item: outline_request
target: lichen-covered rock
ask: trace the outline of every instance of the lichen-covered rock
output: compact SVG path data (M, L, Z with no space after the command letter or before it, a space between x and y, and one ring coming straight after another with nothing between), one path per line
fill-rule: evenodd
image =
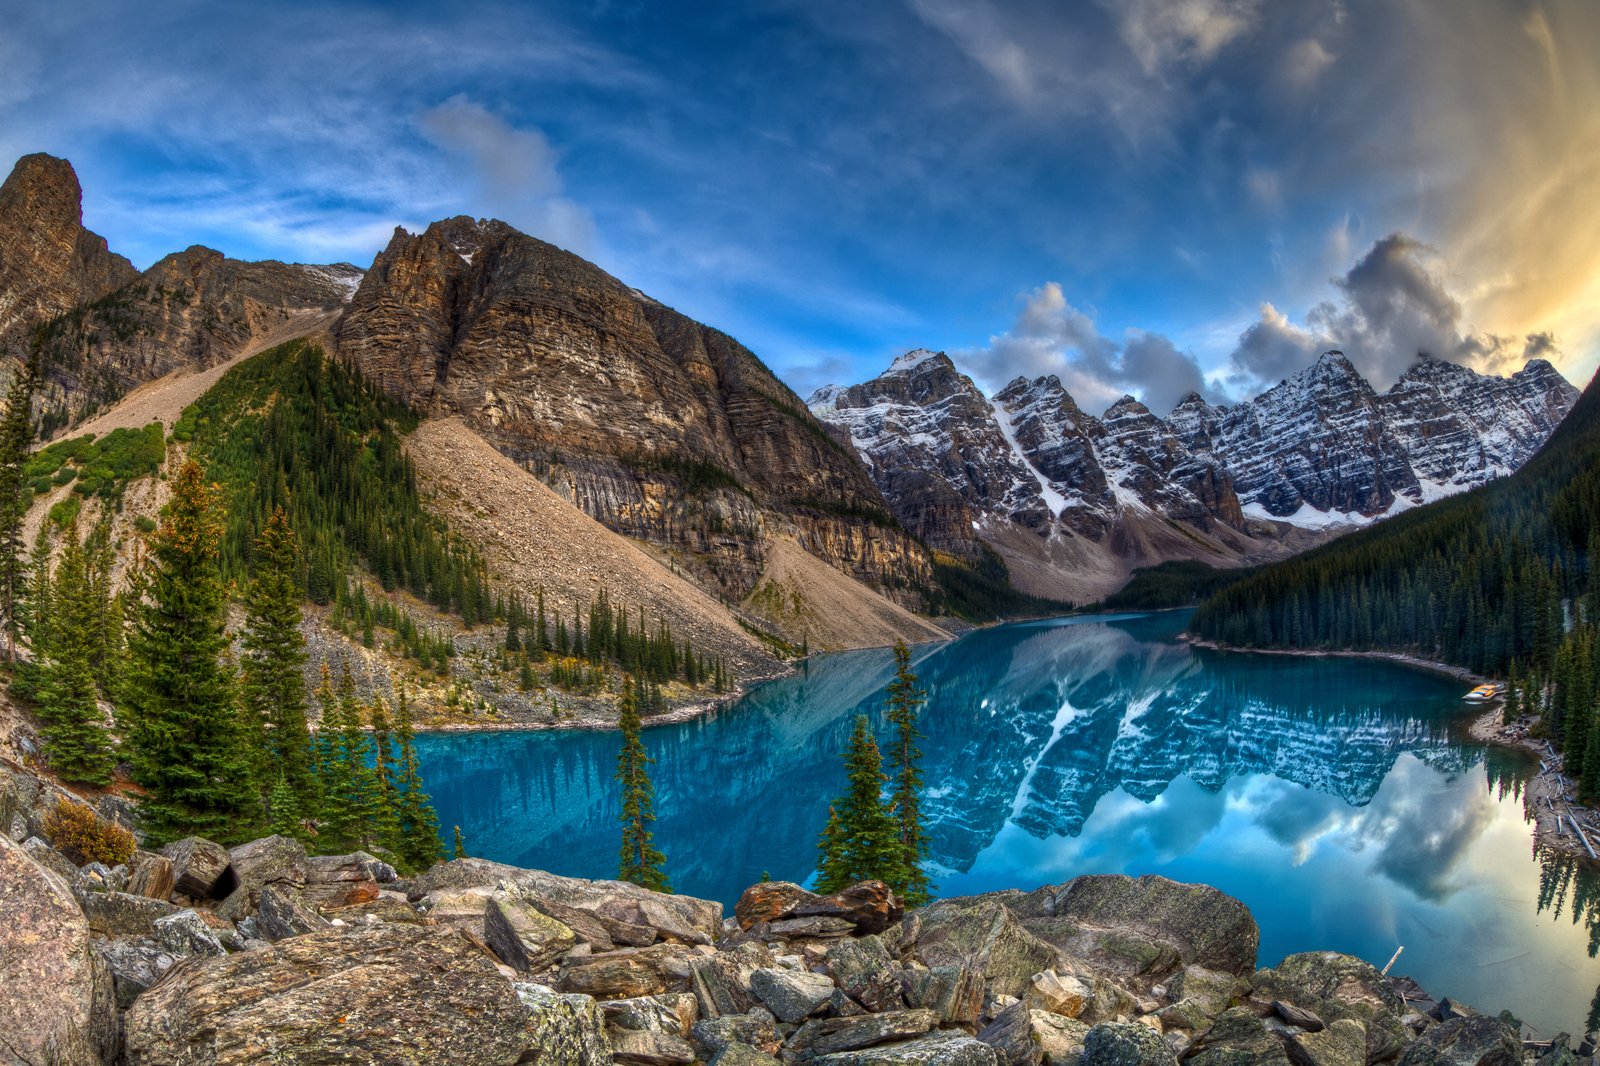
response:
M708 1066L781 1066L779 1060L747 1044L741 1043L732 1043L725 1046L710 1059Z
M903 972L904 997L908 1007L933 1009L939 1014L941 1026L975 1027L983 1006L985 983L980 972L959 964L907 970Z
M1289 1058L1297 1066L1367 1066L1367 1042L1365 1026L1353 1019L1341 1018L1318 1030L1290 1033L1284 1037Z
M844 1018L822 1018L809 1020L791 1036L786 1045L787 1051L804 1052L816 1056L871 1047L922 1035L935 1028L938 1022L937 1014L927 1010L899 1010Z
M302 903L293 891L268 884L258 889L257 928L266 940L275 941L329 929L329 922Z
M1019 1001L1002 1010L994 1020L977 1034L979 1040L995 1048L1002 1066L1064 1066L1081 1056L1085 1040L1091 1027L1085 1023L1045 1011L1029 1008L1027 1004Z
M1177 1059L1170 1047L1154 1029L1141 1024L1112 1022L1095 1025L1085 1037L1080 1066L1176 1066Z
M1210 886L1178 883L1153 874L1135 879L1119 875L1091 875L1077 878L1058 889L1052 902L1053 914L1088 926L1142 935L1158 945L1170 945L1182 966L1195 965L1228 974L1247 977L1255 968L1260 932L1246 905ZM1132 972L1151 975L1161 969L1153 958L1137 966ZM1069 943L1051 942L1073 954L1081 954ZM1102 943L1099 954L1108 954Z
M41 838L36 836L30 836L22 841L23 850L41 866L55 874L70 885L76 885L79 881L79 870L70 860Z
M1345 1017L1361 1022L1367 1033L1367 1060L1375 1062L1394 1056L1414 1038L1402 1019L1407 1007L1380 972L1364 960L1333 952L1307 952L1288 956L1275 968L1259 970L1252 979L1253 997L1268 1003L1276 999L1315 1013L1326 1025Z
M780 1020L790 1023L798 1023L819 1010L829 1002L834 990L833 981L825 975L779 968L755 970L751 977L751 989L766 1007Z
M859 939L847 939L833 943L827 950L827 965L835 984L854 1000L870 1011L877 1012L896 1010L903 1006L901 971L878 936L870 935Z
M6 1054L27 1062L51 1062L66 1066L96 1065L111 1054L114 1040L113 985L108 966L91 947L90 928L70 889L61 879L40 866L10 837L0 837L0 914L4 914L5 934L0 937L0 1033L6 1034Z
M1186 1057L1185 1062L1201 1066L1290 1066L1290 1061L1282 1043L1256 1014L1245 1008L1232 1008L1223 1012Z
M1499 1018L1483 1016L1453 1018L1428 1031L1409 1046L1399 1060L1399 1066L1519 1066L1523 1062L1521 1041L1514 1027Z
M375 874L393 869L363 852L355 852L350 854L330 856L324 855L308 856L305 861L304 897L312 906L334 908L369 902L378 897L379 883Z
M916 1039L827 1055L813 1060L816 1066L999 1066L995 1050L972 1037L948 1032L936 1032Z
M765 1054L775 1054L781 1042L777 1032L773 1014L764 1007L756 1006L743 1014L726 1014L712 1018L704 1018L693 1025L690 1035L695 1043L714 1056L733 1044L747 1045Z
M484 934L489 945L504 962L520 970L536 971L548 968L577 943L575 932L563 923L542 913L529 902L500 894L490 898L485 914Z
M990 992L1019 997L1030 987L1033 974L1059 965L1060 951L1028 932L1002 901L991 896L937 901L919 913L920 925L912 949L916 957L927 966L966 965L985 975Z
M715 1018L727 1015L743 1015L757 1005L759 999L750 989L755 970L774 967L776 963L771 953L759 944L745 942L710 957L698 957L690 959L692 987L705 1017Z
M172 862L175 881L175 891L196 900L223 899L238 885L232 871L230 853L220 845L200 837L189 837L164 846L160 852Z
M293 838L275 835L252 841L231 849L228 856L238 885L218 907L219 912L234 921L255 913L260 890L269 885L297 892L305 887L307 876L307 856L304 846Z
M606 1048L598 1010L589 999L514 989L487 955L453 930L391 926L348 933L326 932L287 939L269 947L221 958L185 960L136 1001L126 1017L126 1047L131 1066L223 1066L259 1062L283 1050L301 1065L349 1062L498 1064L524 1061L577 1066L604 1059L592 1057Z

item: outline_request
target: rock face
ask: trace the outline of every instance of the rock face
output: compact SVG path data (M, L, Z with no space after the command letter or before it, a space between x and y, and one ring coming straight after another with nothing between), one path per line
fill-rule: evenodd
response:
M220 958L182 962L135 1002L126 1019L127 1056L134 1065L250 1063L287 1052L295 1062L488 1063L582 1061L543 1054L549 1048L584 1044L581 1030L599 1028L595 1010L574 1011L556 996L527 1005L481 950L455 931L389 925L375 930L321 933L291 938L271 947Z
M0 1031L6 1042L2 1053L7 1060L59 1063L68 1066L99 1063L111 1055L115 1033L110 970L91 946L91 929L68 886L36 863L19 845L0 834L0 913L5 914L6 932L0 939Z
M1191 394L1164 419L1127 396L1097 418L1082 411L1056 377L1017 378L989 399L942 354L918 350L896 360L883 375L860 385L820 389L809 401L812 411L847 435L903 523L932 546L977 561L988 547L1025 569L1105 570L1103 579L1060 583L1068 599L1073 588L1116 587L1129 567L1184 557L1225 565L1267 559L1304 546L1312 531L1356 524L1471 487L1516 469L1542 445L1576 400L1577 392L1546 361L1534 360L1511 378L1484 377L1465 367L1425 360L1410 369L1387 394L1377 395L1342 354L1330 351L1313 366L1249 402L1218 408ZM1019 583L1034 580L1048 594L1050 582L1019 572Z
M131 282L138 273L127 259L110 252L104 239L82 227L82 189L69 162L40 153L21 157L0 189L0 352L18 358L25 357L33 329L83 303L94 301Z
M141 274L126 259L109 251L105 240L82 227L82 189L69 162L38 153L21 158L0 190L0 351L22 359L38 337L45 378L41 399L47 430L67 424L121 396L133 386L179 368L211 366L253 340L267 336L299 315L340 309L363 274L349 263L323 266L230 260L217 251L197 246L166 257Z
M762 568L765 538L790 533L811 553L880 589L926 588L932 575L925 554L897 527L880 494L847 447L842 447L753 354L731 338L652 301L583 259L496 222L455 217L415 235L399 230L368 273L335 330L339 351L386 391L429 413L458 415L507 455L541 476L598 520L621 533L687 552L708 582L736 600L752 590Z

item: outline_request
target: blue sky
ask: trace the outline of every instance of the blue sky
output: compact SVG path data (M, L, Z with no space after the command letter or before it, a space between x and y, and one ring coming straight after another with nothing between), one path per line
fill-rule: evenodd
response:
M241 257L368 263L397 224L413 229L454 213L497 217L589 257L630 284L742 339L798 390L871 376L907 347L944 348L988 387L1024 374L1057 373L1090 410L1132 391L1162 411L1192 387L1224 399L1272 384L1328 346L1341 346L1383 388L1422 350L1504 373L1539 353L1585 383L1600 350L1600 7L1590 2L1364 0L955 3L951 0L718 4L0 3L0 155L48 151L72 159L85 186L85 221L140 266L195 242Z

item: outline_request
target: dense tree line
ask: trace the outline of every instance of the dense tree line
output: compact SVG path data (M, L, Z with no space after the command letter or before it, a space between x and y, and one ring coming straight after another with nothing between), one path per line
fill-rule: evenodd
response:
M224 577L233 579L249 571L255 539L275 507L283 507L302 540L300 584L313 603L330 604L346 575L360 564L387 590L404 589L438 609L454 612L469 626L492 620L494 604L483 560L421 503L414 466L402 448L402 434L415 426L417 417L349 368L304 342L292 342L236 366L183 415L173 435L192 442L191 452L227 490L227 524L222 543L221 566Z
M1569 767L1590 797L1600 797L1600 768L1589 778L1587 751L1600 752L1600 717L1594 710L1600 687L1593 650L1600 613L1600 463L1600 394L1592 384L1542 451L1512 476L1399 516L1258 573L1219 592L1197 610L1191 628L1201 636L1237 646L1258 647L1404 650L1496 677L1516 676L1519 707L1542 714L1541 726L1565 752Z

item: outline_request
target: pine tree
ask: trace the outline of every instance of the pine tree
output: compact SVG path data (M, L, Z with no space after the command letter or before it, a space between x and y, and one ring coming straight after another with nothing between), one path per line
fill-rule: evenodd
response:
M96 580L74 516L65 527L61 557L52 580L50 622L47 640L34 642L36 659L39 663L39 709L47 758L64 780L101 786L110 782L114 760L104 716L99 707L95 676L104 652L103 607L98 598L107 588Z
M24 482L24 471L34 437L32 406L39 376L37 348L25 366L18 370L7 392L4 410L0 415L0 612L6 638L6 660L14 664L21 629L18 608L22 596L27 562L24 556L22 529L30 500Z
M135 780L146 791L138 812L149 842L157 845L194 833L225 844L249 838L262 813L259 795L251 780L252 759L240 732L233 680L222 658L228 643L224 628L226 592L218 573L218 552L222 527L214 487L207 485L197 462L185 461L173 482L171 502L151 544L147 599L138 605L129 644L129 671L119 718Z
M648 775L648 766L653 762L643 745L634 679L626 674L620 703L622 744L615 777L622 785L621 819L623 826L618 878L661 892L670 891L665 868L665 855L653 845L653 787Z
M829 821L820 841L820 859L816 890L823 893L835 893L857 882L867 880L898 881L903 877L902 849L893 815L881 796L887 780L882 770L882 759L865 715L858 715L845 757L849 785L831 806Z
M888 687L888 719L897 729L892 751L894 774L891 801L895 816L901 868L899 877L887 880L907 907L921 907L931 899L931 884L922 865L928 854L928 840L921 821L920 800L923 778L918 763L922 753L915 744L923 735L917 730L917 719L927 697L910 665L909 649L901 640L895 646L896 676Z
M269 796L269 825L274 834L292 837L304 842L308 839L296 794L285 773L279 772Z
M408 871L423 871L437 861L440 855L439 825L437 816L423 787L414 744L413 724L406 692L402 687L397 701L395 738L398 746L398 757L395 769L395 813L400 826L401 842L396 851Z
M398 855L402 849L404 841L397 808L399 798L396 783L396 768L389 724L382 697L375 697L369 709L373 763L371 771L375 797L375 808L372 821L368 828L368 838L390 853Z
M249 729L258 740L262 779L275 767L299 798L301 809L316 810L315 782L310 772L305 682L302 670L306 657L301 621L297 538L281 505L272 511L255 543L257 564L255 574L244 595L245 628L240 641L243 648L240 691Z
M453 859L462 859L468 857L463 835L460 826L456 825L454 828L452 854Z

